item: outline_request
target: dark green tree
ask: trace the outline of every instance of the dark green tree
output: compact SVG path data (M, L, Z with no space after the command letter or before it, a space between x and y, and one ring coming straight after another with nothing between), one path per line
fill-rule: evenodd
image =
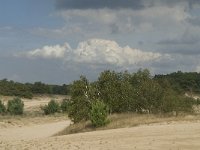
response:
M90 113L90 119L92 123L95 127L99 127L104 126L108 123L107 115L108 117L108 109L107 107L102 101L98 100L92 104L92 107Z
M68 115L71 120L75 123L85 120L88 120L89 118L89 113L91 108L92 100L89 93L90 91L90 84L86 77L82 76L81 75L80 80L74 81L71 87L71 98L69 102L69 108Z
M128 110L132 109L133 99L132 94L133 94L131 85L129 82L129 75L128 77L127 73L117 73L113 71L109 71L109 70L101 73L99 78L98 79L98 88L100 99L102 99L105 104L108 105L110 114L111 113L118 112L118 113L121 112L130 111Z

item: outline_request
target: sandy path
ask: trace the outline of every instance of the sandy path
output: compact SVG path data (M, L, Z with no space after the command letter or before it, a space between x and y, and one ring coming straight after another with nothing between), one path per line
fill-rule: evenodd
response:
M49 123L38 125L28 126L16 127L12 128L0 129L0 141L5 141L22 140L29 140L33 139L44 138L49 137L62 130L71 123L70 122L69 120L67 121L63 121L59 122Z
M0 143L0 149L35 149L33 150L40 149L46 149L50 150L57 149L66 149L75 150L79 149L88 150L130 150L134 149L141 150L173 150L200 150L200 122L176 122L178 123L166 124L158 124L141 126L130 128L116 129L110 130L76 134L57 137L53 137L47 138L40 140L32 140L18 141L8 142L10 141L4 142L6 141Z

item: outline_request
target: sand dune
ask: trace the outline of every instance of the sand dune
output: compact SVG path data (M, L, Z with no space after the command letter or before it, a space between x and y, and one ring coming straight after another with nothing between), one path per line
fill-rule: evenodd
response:
M49 137L53 135L62 130L70 124L70 123L69 119L68 121L64 121L60 122L50 123L38 125L28 126L18 127L12 128L0 129L0 140L12 141L15 140L30 140L38 138L44 138Z
M84 150L152 150L200 150L200 121L182 121L167 123L167 122L148 125L142 125L137 127L116 129L90 132L74 134L62 136L52 137L55 133L59 132L70 124L70 120L67 120L67 116L63 115L64 116L40 116L32 118L26 118L13 117L5 119L0 122L0 150L39 150L39 149L58 150L62 149L77 150L79 149ZM40 111L40 106L46 104L51 98L41 97L43 98L36 98L32 100L24 100L25 106L26 111ZM59 98L56 100L60 100L63 98Z
M151 150L149 149L156 150L171 150L169 149L178 150L200 150L200 122L174 122L176 123L164 124L157 124L147 125L129 128L116 129L110 130L99 131L69 135L62 136L58 137L47 137L49 138L41 137L36 139L30 140L11 140L13 141L7 140L1 140L0 149L15 149L19 150L24 149L31 149L35 150L40 149L46 149L50 150L57 149L66 149L75 150L79 149L88 150L105 150L103 149L110 150L130 150L134 149L141 150Z

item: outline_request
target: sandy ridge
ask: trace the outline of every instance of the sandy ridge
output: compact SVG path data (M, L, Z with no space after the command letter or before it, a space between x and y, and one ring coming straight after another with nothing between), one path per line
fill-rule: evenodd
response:
M23 140L30 140L40 138L44 138L49 137L57 133L62 130L70 124L70 122L68 119L67 121L63 121L51 123L42 124L38 125L28 126L18 127L10 128L0 129L0 140L3 141Z
M8 142L10 141L4 141L0 143L0 149L34 149L32 150L41 149L47 149L51 150L56 149L67 149L74 150L78 149L89 150L105 150L103 149L112 150L133 150L131 149L144 150L148 149L151 150L167 150L171 149L176 150L200 150L200 122L176 122L178 123L166 124L161 124L145 125L136 127L128 128L116 129L83 133L69 135L57 137L52 137L41 139L30 140L16 141Z

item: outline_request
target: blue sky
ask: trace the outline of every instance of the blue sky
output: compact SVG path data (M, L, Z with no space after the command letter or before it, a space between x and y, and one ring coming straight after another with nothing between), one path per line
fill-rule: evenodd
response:
M120 71L127 70L131 72L141 68L148 68L153 74L158 73L168 73L179 70L186 71L200 71L200 1L196 0L100 0L17 0L2 0L0 7L0 79L5 78L21 82L31 82L40 81L48 83L57 84L69 83L78 78L82 74L88 76L89 79L94 80L99 72L108 69Z
M21 0L17 1L9 0L2 0L1 2L0 9L1 15L0 13L1 19L1 26L12 26L20 28L40 27L43 26L51 26L51 25L56 23L50 16L51 12L52 12L55 10L54 5L54 1L52 0L34 0L36 1L30 0Z

